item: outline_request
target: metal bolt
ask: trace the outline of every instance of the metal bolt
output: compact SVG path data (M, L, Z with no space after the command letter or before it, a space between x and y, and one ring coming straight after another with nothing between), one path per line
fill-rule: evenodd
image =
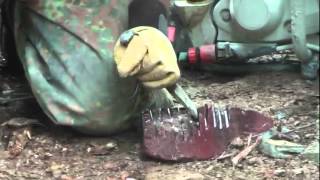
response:
M153 120L153 117L152 112L153 111L149 110L150 119Z
M167 108L167 111L170 118L172 117L171 114L171 112L169 108Z
M6 57L5 59L5 55L4 57L3 55L0 51L0 67L5 67L8 63Z
M120 44L125 47L127 47L131 40L133 39L134 35L137 35L134 31L130 30L128 30L124 32L120 35Z
M284 27L290 34L292 32L291 25L291 20L286 20L284 23Z
M227 22L231 20L231 15L229 9L225 9L221 10L220 14L224 22L225 21Z

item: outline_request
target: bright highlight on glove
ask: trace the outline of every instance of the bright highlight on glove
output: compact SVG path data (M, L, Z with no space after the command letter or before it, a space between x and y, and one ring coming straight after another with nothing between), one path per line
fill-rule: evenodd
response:
M176 55L172 46L170 42L166 36L160 31L154 28L145 26L141 26L129 30L123 33L118 40L115 46L114 51L114 58L117 65L117 69L121 77L136 76L141 82L145 86L149 88L161 88L169 86L175 84L180 77L180 71L178 66L177 61Z

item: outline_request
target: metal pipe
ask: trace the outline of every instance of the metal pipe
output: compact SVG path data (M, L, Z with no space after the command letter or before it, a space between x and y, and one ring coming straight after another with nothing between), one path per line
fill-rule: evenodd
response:
M320 52L320 47L317 45L309 43L307 43L307 47L312 50L315 51Z
M308 61L312 58L312 54L310 50L307 47L306 39L305 20L305 4L306 4L305 0L292 0L290 1L291 9L291 21L292 39L294 47L295 52L298 58L304 63L308 63Z
M304 77L310 79L315 79L317 75L317 73L319 66L319 62L308 47L306 37L305 15L305 8L306 0L291 0L290 2L291 14L291 23L292 39L294 50L297 56L301 61L301 72ZM311 48L318 50L312 46Z
M233 65L227 64L229 65L223 64L210 64L200 65L200 67L194 67L196 68L200 68L198 69L217 73L222 74L227 74L234 75L252 73L273 72L284 72L282 71L289 72L298 72L300 68L300 63L294 63L282 64L276 63L278 64L239 64Z

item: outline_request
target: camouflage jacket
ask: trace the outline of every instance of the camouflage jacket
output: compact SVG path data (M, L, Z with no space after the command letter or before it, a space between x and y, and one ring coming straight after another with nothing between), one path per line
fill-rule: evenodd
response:
M14 7L14 27L17 50L33 92L42 108L51 119L58 124L71 126L86 133L97 134L108 134L120 131L129 127L132 122L130 118L139 112L141 99L141 89L137 82L134 78L123 79L118 76L113 59L113 47L120 34L128 28L128 18L129 0L17 0ZM137 21L131 21L131 24L136 25ZM142 3L151 1L137 0ZM145 11L152 11L151 7ZM139 11L140 15L144 13Z

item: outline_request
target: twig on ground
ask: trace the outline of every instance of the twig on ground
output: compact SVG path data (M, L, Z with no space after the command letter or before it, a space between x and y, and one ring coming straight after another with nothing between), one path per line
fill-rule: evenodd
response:
M289 141L294 141L294 137L291 136L284 133L278 132L277 133L275 136L279 139L281 139Z
M227 154L224 153L217 158L216 160L222 160L233 156L238 152L235 152Z
M5 104L10 102L19 101L31 99L35 98L32 96L26 96L24 97L10 98L4 98L0 97L0 104Z
M300 126L296 128L290 130L286 132L283 132L283 134L286 134L296 131L307 128L313 126L314 126L318 123L314 122L316 123L312 123L302 126Z
M250 146L252 139L252 133L250 133L248 138L247 145L248 146Z
M239 162L240 161L246 157L254 148L258 146L261 141L261 136L259 136L253 144L246 147L239 153L234 157L232 159L233 166L237 165Z

